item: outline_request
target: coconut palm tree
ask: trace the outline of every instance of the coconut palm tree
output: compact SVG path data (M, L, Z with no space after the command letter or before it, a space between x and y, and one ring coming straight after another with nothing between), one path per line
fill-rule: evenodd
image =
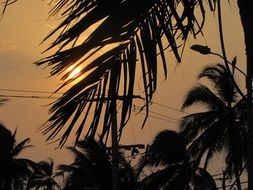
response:
M112 171L111 154L104 144L101 144L91 139L87 139L82 141L79 141L76 148L70 147L69 149L74 155L75 159L73 163L69 165L60 165L59 169L66 173L68 177L67 177L64 189L69 190L99 189L102 190L112 189L112 181L111 176ZM119 165L119 177L120 189L124 190L133 189L133 172L131 167L129 163L124 158L122 154L118 159Z
M0 124L0 189L9 190L15 189L20 190L24 189L25 185L25 183L32 174L34 170L35 166L34 162L28 159L24 158L20 158L18 157L21 152L25 149L32 147L29 143L30 142L29 138L27 138L18 144L15 139L16 131L15 131L13 135L10 130L9 130L2 124Z
M38 190L42 189L43 190L61 190L61 188L60 186L55 179L58 175L62 175L61 174L60 172L56 173L52 172L54 171L54 163L52 159L48 159L47 161L42 161L38 163L35 171L33 174L29 179L27 186L27 190L35 189Z
M200 103L206 107L206 111L198 113L194 113L187 116L182 119L181 127L183 131L182 132L186 141L189 145L188 152L191 159L199 163L206 153L204 168L206 168L210 160L215 153L223 152L225 155L227 166L226 173L231 176L233 174L235 175L237 182L237 188L241 190L240 183L240 179L239 174L243 167L243 163L247 160L247 124L245 121L246 115L246 103L243 99L238 102L237 93L234 84L229 76L226 67L220 64L208 66L199 74L198 79L206 78L213 84L213 88L211 91L206 85L200 84L189 91L182 106L183 110L197 103Z
M181 135L173 131L169 130L164 130L159 133L149 148L142 157L137 165L136 174L139 178L138 189L151 189L173 189L178 190L199 189L212 190L216 189L216 185L214 180L210 174L205 170L199 167L195 162L191 162L188 158L187 153L186 146ZM147 173L148 169L153 167L154 171L149 174L145 174L143 178L141 175L141 171Z

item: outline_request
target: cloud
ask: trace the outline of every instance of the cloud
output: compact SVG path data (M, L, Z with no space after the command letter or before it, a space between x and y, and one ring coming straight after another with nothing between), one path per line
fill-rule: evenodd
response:
M0 37L0 53L6 52L8 51L15 50L19 49L20 46L11 41L6 39L2 37Z

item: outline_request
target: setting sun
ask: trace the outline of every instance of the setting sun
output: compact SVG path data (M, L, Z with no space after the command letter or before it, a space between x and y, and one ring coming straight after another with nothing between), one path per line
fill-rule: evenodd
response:
M77 76L80 72L80 68L76 67L78 68L76 68L70 73L68 78L71 79L69 78L73 78Z
M76 67L74 65L70 66L68 69L67 67L66 74L68 74L67 79L72 79L76 77L80 74L81 68L80 67Z

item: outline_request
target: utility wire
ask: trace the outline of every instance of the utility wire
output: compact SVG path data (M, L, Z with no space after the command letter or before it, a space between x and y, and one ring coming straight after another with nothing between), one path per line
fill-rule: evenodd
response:
M7 98L19 98L34 99L57 99L60 97L46 96L40 96L26 95L28 96L24 95L4 95L0 94L0 97Z
M51 94L64 94L59 92L46 91L34 90L30 90L16 89L1 88L0 87L0 91L11 92L17 92L32 93L36 93Z
M157 102L151 101L152 104L154 104L158 105L162 107L164 107L168 109L180 112L186 114L191 114L191 113L180 110L166 105L162 104Z
M168 119L163 118L152 115L150 115L148 116L154 118L169 122L179 124L181 123L179 122ZM136 110L132 109L132 111L142 115L147 115Z
M149 110L149 112L155 114L159 116L164 117L168 119L174 120L176 122L180 122L180 120L172 118L172 117L166 115L160 114L160 113ZM139 106L134 105L134 108L136 108L140 111L143 109ZM145 110L144 108L143 110Z
M54 100L59 98L61 97L46 96L42 96L26 95L6 95L0 94L0 97L5 98L16 98L33 99L54 99ZM178 124L180 123L180 121L168 116L163 115L156 112L150 111L150 113L153 113L161 116L167 118L167 119L162 118L157 116L151 115L149 115L150 117L166 121ZM138 111L134 109L131 110L135 112L136 112L142 115L146 115L145 114Z
M15 92L30 93L35 93L50 94L56 94L61 95L64 93L49 91L33 90L16 89L4 88L0 88L0 91L9 92ZM163 104L153 101L151 101L151 103L165 108L176 111L181 113L190 114L190 113L183 111L180 110L172 107L171 106L167 106ZM29 98L28 95L27 98ZM10 96L12 96L11 94Z

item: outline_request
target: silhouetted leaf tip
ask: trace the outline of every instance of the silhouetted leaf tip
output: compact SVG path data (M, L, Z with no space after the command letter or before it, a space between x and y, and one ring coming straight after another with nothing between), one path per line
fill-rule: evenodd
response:
M200 53L206 55L211 53L211 49L207 46L199 45L200 44L196 44L192 46L191 45L191 49Z

